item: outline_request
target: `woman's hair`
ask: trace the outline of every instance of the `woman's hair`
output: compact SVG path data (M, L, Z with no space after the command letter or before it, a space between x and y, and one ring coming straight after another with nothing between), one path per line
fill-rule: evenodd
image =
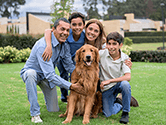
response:
M90 24L95 23L99 26L100 30L100 34L99 35L95 41L95 42L94 46L100 50L101 48L102 50L102 45L103 37L107 37L106 36L103 25L102 24L99 20L95 19L90 19L92 20L89 20L85 27L86 29ZM89 40L88 42L88 40L85 36L85 43L90 44L91 44Z

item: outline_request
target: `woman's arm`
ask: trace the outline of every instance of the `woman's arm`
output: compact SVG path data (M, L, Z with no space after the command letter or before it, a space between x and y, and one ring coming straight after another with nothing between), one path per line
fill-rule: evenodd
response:
M42 55L44 61L47 61L45 60L49 61L52 55L52 48L51 39L51 35L52 29L46 29L45 32L45 38L47 46L46 47Z
M112 83L124 81L130 81L131 77L131 73L125 73L125 75L121 77L113 79L111 79L101 82L100 87L102 89L104 89L104 86L109 84Z

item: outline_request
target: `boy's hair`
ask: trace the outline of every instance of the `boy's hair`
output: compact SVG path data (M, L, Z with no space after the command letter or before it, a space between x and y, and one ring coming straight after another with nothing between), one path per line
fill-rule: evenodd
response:
M54 27L56 30L56 28L59 24L60 21L63 21L70 24L70 22L65 18L61 18L57 19L54 23Z
M122 35L117 32L110 32L112 33L108 34L106 40L107 38L107 44L109 40L113 39L113 40L118 42L120 46L121 42L122 44L124 39Z
M72 20L72 19L80 17L82 19L84 26L85 24L85 17L82 13L78 12L73 12L70 16L68 20L69 20L70 24Z

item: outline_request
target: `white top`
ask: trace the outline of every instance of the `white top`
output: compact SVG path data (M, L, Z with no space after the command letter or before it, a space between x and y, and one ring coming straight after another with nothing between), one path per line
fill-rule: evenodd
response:
M128 55L124 54L126 53L121 52L121 57L117 60L114 61L112 57L110 55L108 49L103 49L105 50L101 50L99 51L100 59L100 80L101 82L104 81L111 79L118 78L122 76L126 73L131 73L131 71L129 67L123 62L128 59L129 59ZM105 91L109 89L118 83L111 83L107 85L106 85L102 91Z

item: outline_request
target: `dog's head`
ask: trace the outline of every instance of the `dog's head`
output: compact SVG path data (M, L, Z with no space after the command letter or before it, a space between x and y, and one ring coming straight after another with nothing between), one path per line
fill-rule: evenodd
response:
M78 50L77 49L75 60L76 58L76 64L80 63L81 62L85 64L87 66L91 66L91 64L95 62L95 63L99 63L99 53L97 48L92 46L93 45L89 45L87 44L83 46Z

